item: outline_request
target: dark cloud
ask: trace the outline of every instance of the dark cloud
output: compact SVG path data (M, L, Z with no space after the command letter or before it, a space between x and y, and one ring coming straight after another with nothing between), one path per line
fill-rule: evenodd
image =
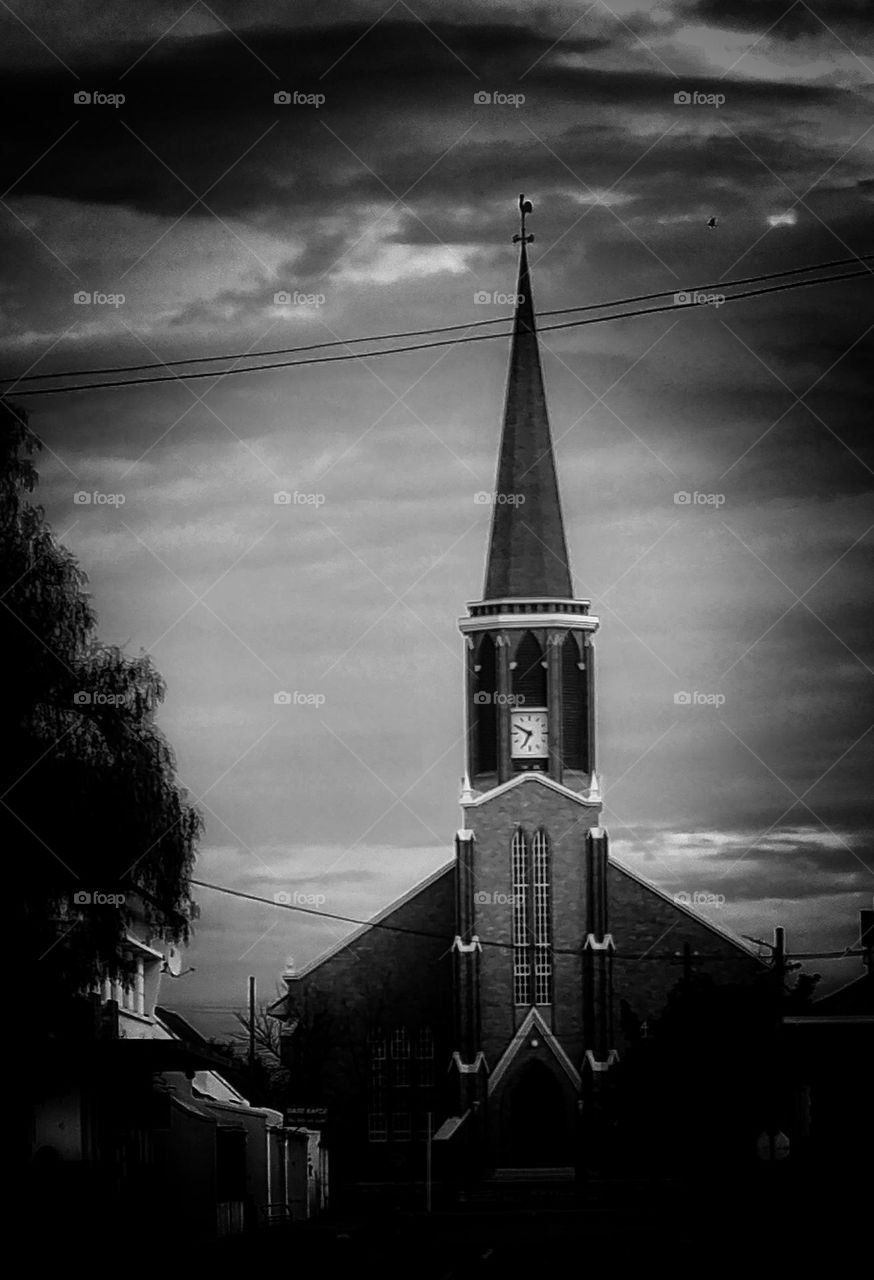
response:
M819 35L830 28L862 27L870 16L870 7L867 0L815 0L811 5L799 0L789 6L782 0L693 0L682 7L686 15L699 21L719 27L763 33L773 28L772 36L792 40L802 36Z

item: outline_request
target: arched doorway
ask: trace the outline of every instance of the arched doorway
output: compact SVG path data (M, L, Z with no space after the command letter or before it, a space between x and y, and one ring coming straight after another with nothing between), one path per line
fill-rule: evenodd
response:
M549 1068L538 1060L527 1064L510 1088L504 1113L508 1130L503 1145L510 1166L528 1168L565 1166L573 1163L573 1127L565 1095L560 1082Z

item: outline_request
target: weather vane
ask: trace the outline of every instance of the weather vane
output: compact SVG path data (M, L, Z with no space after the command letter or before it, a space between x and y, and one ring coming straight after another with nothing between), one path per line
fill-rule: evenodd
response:
M533 234L526 234L526 215L532 212L533 208L531 201L525 199L524 193L519 196L520 222L520 233L513 236L513 243L521 242L524 244L533 242L534 238Z

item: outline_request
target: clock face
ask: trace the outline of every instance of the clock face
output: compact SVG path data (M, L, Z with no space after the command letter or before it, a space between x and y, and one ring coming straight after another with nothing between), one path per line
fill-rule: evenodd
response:
M512 713L511 726L511 754L514 759L543 758L548 757L547 724L547 713L543 711L517 711Z

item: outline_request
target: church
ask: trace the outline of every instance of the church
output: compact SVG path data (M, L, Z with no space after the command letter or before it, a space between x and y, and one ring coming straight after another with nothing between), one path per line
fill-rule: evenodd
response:
M460 798L463 820L451 862L302 970L282 975L287 992L270 1010L279 1019L295 1103L324 1109L333 1179L356 1184L424 1179L426 1152L438 1171L490 1176L550 1171L555 1178L579 1176L603 1139L615 1078L631 1031L658 1017L682 973L666 954L690 957L717 983L744 984L762 975L763 964L749 947L612 860L604 826L598 764L595 640L600 625L587 600L574 598L540 357L528 260L527 203L522 197L516 308L483 593L458 623L466 660L464 776Z

